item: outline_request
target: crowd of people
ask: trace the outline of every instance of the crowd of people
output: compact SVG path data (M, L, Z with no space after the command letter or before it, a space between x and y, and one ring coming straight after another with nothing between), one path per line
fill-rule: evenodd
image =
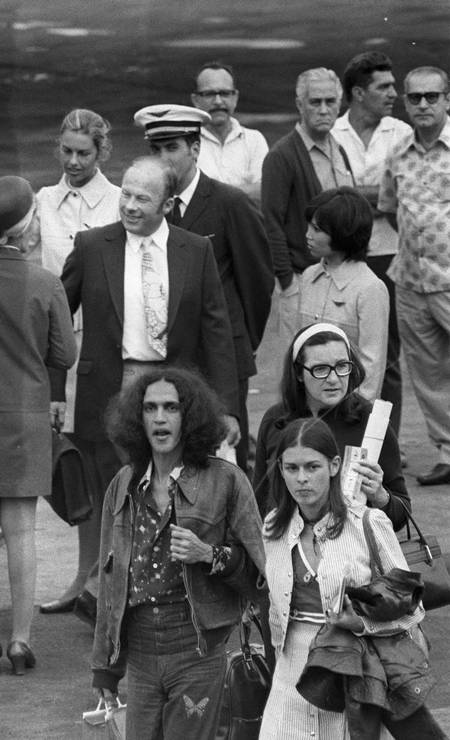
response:
M219 720L229 636L249 608L260 612L273 679L260 730L261 740L373 738L446 738L424 703L431 684L427 644L420 626L425 614L421 603L386 619L361 616L348 594L338 599L344 576L352 588L369 583L372 569L365 527L372 529L384 570L409 570L396 538L411 504L402 470L407 461L398 441L401 417L400 342L439 462L417 480L424 487L450 482L449 317L445 301L450 292L450 136L448 76L436 66L413 69L404 80L404 105L412 126L391 116L397 95L391 60L380 52L363 52L350 61L341 80L325 67L301 72L294 91L299 118L293 130L269 149L262 133L242 126L234 116L239 94L233 69L217 61L204 65L196 76L190 106L161 103L137 110L133 121L145 131L143 148L126 168L119 188L99 170L111 153L110 124L95 111L75 108L62 120L58 141L61 181L34 194L28 181L13 174L0 178L0 313L2 332L0 411L1 441L0 525L6 542L12 605L12 629L6 652L16 675L36 665L30 637L36 577L34 526L37 497L51 492L51 428L64 431L80 451L93 510L91 518L79 525L78 569L74 580L55 600L40 605L42 614L73 612L95 627L92 664L94 693L113 707L120 681L127 671L127 740L214 740ZM315 648L327 655L338 646L372 656L367 675L381 675L386 690L352 694L352 683L344 680L342 710L323 709L320 690L301 690ZM250 465L247 396L275 290L278 294L278 348L284 359L279 402L267 409L257 434L254 465ZM363 459L353 467L360 480L361 499L351 501L343 497L341 475L346 446L360 447L374 400L391 401L392 412L379 459ZM394 652L408 687L398 713L391 657ZM348 107L338 118L344 92Z

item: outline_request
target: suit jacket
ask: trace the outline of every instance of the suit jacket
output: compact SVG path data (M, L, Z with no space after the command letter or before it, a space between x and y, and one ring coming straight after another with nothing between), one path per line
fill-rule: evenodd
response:
M78 378L75 408L75 432L85 439L100 440L105 438L104 415L108 400L120 390L122 379L122 346L124 307L124 272L126 233L122 224L118 223L77 233L74 249L67 259L63 270L62 279L73 314L81 304L83 312L83 339L77 371ZM175 227L170 227L167 249L169 284L167 363L197 367L224 401L228 413L238 416L237 380L230 326L223 294L211 246L208 240L195 236Z
M50 399L48 368L68 369L76 360L76 347L67 300L60 280L48 271L30 262L17 250L0 247L0 439L0 497L20 497L49 495L51 488L51 430L49 413Z
M261 341L271 306L271 297L274 281L271 254L264 228L262 216L250 198L241 190L213 179L201 173L197 187L180 223L183 228L211 239L218 268L224 291L231 323L239 378L244 379L256 373L254 355Z

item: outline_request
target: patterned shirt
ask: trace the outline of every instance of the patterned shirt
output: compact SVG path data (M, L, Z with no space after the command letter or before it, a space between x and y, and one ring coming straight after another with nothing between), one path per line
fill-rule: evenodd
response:
M432 149L426 150L412 134L404 139L392 152L386 161L386 169L381 184L378 208L382 211L397 214L399 229L399 253L394 259L388 274L394 282L404 288L420 293L430 293L450 290L450 120L447 116L446 123Z
M151 486L151 464L141 481L133 498L135 511L132 550L129 574L129 606L133 607L143 603L149 602L156 606L162 604L170 604L182 602L186 598L181 561L171 561L170 548L171 533L169 523L175 523L175 513L173 501L177 485L176 481L182 468L175 468L170 475L168 489L170 500L165 512L159 512L152 495Z

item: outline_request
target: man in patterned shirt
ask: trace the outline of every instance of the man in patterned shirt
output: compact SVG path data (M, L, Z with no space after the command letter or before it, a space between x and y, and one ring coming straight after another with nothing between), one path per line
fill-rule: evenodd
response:
M450 364L449 359L450 337L450 135L448 75L437 67L420 67L409 72L404 81L405 106L415 131L396 146L386 161L386 168L380 189L378 209L390 215L393 225L398 219L399 251L388 273L396 285L396 300L399 329L409 371L418 401L424 414L430 439L439 452L439 461L429 473L418 476L420 485L435 485L450 482Z

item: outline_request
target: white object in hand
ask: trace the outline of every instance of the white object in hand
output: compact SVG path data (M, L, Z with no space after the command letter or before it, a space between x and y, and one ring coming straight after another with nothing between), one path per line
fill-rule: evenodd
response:
M369 416L366 427L362 443L362 447L367 450L367 459L372 463L377 463L384 440L392 408L392 403L378 399L374 403L372 411Z
M361 491L361 486L362 476L354 470L353 464L367 459L367 451L363 448L355 446L346 445L345 448L344 458L341 470L341 487L344 498L348 506L359 504L366 504L368 498Z

